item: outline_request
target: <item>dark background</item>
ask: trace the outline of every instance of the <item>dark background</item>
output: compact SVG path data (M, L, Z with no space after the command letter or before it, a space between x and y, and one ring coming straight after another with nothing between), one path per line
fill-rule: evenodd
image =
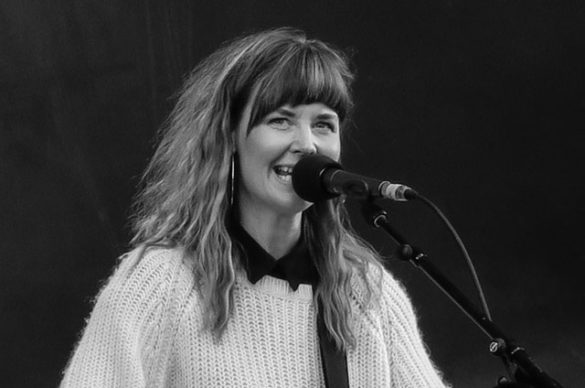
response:
M584 280L582 276L584 199L583 165L585 93L585 11L581 3L532 1L252 1L180 1L64 0L42 1L5 0L0 3L0 363L2 387L55 386L91 307L92 299L129 241L128 209L140 175L153 151L154 135L173 103L172 95L189 69L224 41L243 33L281 25L295 26L351 52L358 75L355 90L357 105L354 128L345 145L344 166L355 171L407 183L434 200L448 215L466 243L483 281L494 319L508 333L518 339L541 366L567 387L585 386ZM491 387L503 370L499 362L487 353L488 340L433 284L408 263L390 262L389 266L406 285L417 308L425 338L438 366L455 387ZM448 232L433 215L419 204L387 204L394 224L425 251L469 295L476 299L465 265ZM370 230L355 216L355 228L387 256L394 248L379 231Z

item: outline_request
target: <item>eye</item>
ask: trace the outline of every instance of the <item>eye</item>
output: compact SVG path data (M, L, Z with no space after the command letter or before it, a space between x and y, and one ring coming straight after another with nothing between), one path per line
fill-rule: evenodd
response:
M320 121L315 124L315 128L317 128L317 129L329 132L336 132L337 130L337 126L331 122L327 121Z
M277 129L281 129L283 130L288 128L291 124L291 122L289 118L284 117L280 116L275 116L277 117L269 117L267 121L267 124L272 127Z

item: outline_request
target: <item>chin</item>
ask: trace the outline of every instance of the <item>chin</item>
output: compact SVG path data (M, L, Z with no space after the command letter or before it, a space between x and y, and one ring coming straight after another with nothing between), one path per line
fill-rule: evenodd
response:
M311 202L307 202L295 195L294 194L294 198L290 198L289 200L285 201L279 201L279 207L282 213L293 215L301 213L309 208L312 204Z

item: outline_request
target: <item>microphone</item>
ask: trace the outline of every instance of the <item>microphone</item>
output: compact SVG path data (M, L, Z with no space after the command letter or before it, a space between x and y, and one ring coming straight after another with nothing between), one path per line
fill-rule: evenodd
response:
M303 158L295 166L292 173L292 182L293 188L299 197L310 202L317 202L336 197L342 194L352 197L362 198L375 197L390 199L396 201L405 201L417 198L417 192L406 186L363 176L345 171L339 163L323 155L314 154Z

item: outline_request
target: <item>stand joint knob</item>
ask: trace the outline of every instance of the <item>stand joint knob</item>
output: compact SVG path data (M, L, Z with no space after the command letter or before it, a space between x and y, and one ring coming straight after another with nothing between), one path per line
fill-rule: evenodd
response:
M504 340L500 338L496 338L490 343L489 348L490 353L491 353L496 356L503 356L507 346L505 341Z

